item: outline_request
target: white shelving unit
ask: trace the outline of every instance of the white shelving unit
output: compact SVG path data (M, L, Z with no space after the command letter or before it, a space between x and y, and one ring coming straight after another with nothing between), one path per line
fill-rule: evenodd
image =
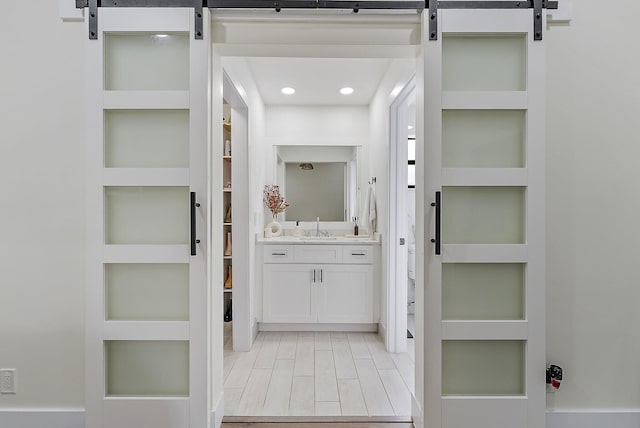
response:
M232 182L231 127L231 110L229 105L225 102L224 107L223 134L221 142L223 146L223 211L223 267L223 285L224 297L223 302L224 306L223 311L225 315L225 321L228 322L226 314L232 302L233 285L233 251L227 251L231 241L228 237L233 235Z

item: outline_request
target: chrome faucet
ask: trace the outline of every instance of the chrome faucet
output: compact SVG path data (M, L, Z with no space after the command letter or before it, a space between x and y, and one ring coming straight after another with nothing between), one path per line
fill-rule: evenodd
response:
M320 228L319 221L320 221L319 217L317 217L316 222L317 225L316 230L316 237L320 237Z

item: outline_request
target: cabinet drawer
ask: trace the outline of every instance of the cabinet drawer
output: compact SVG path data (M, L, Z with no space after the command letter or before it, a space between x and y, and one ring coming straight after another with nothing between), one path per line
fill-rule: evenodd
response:
M290 263L294 261L294 246L290 245L265 245L263 251L263 263Z
M325 245L299 245L295 247L295 254L294 259L296 263L342 263L343 246Z
M353 264L372 264L374 259L373 254L373 247L369 246L345 246L343 254L343 262Z

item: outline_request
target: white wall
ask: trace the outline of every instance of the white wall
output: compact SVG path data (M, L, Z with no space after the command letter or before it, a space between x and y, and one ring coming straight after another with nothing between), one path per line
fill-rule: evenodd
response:
M270 168L264 159L271 159L271 148L266 146L263 141L265 130L265 107L246 60L239 58L225 57L223 61L223 66L230 78L236 86L248 109L249 126L248 135L249 170L248 179L248 192L250 210L249 217L251 221L249 236L250 240L249 251L249 266L260 266L262 262L262 254L256 254L256 247L254 243L255 235L262 231L265 220L263 215L262 200L262 190L265 183L265 177ZM252 269L250 283L250 298L251 304L250 311L252 323L257 317L261 318L262 295L260 287L255 285L263 283L261 270Z
M374 96L369 108L371 146L369 158L369 172L366 177L376 177L376 182L373 186L376 194L377 210L377 229L382 235L381 255L382 260L386 260L386 256L388 249L389 223L389 151L390 129L390 106L402 87L406 84L415 72L416 61L407 59L399 59L391 62ZM388 271L386 262L382 262L380 275L381 283L380 321L386 330L387 305L388 301L386 296ZM363 185L363 201L367 187Z
M369 153L371 145L370 135L369 106L363 105L267 105L265 112L265 134L264 143L271 150L273 146L284 145L360 146L358 153L358 177L359 189L366 189L364 181L369 173ZM267 172L266 178L271 183L277 183L274 171L275 154L273 154L271 163ZM314 151L314 156L321 157L326 155ZM364 199L358 194L355 199ZM338 155L342 159L343 152Z
M58 18L58 2L41 0L34 2L3 2L0 13L0 51L3 55L0 72L0 368L16 368L18 394L0 396L0 408L43 407L82 407L84 402L84 190L83 105L84 101L83 50L85 40L82 24L63 24Z
M368 141L369 120L367 106L291 106L269 105L266 107L265 124L265 144L270 145L367 145Z
M567 378L549 402L550 409L640 409L640 345L640 276L637 266L640 231L636 224L640 207L639 187L640 81L636 78L639 62L635 30L640 4L629 1L605 8L594 0L574 1L574 16L570 26L555 26L545 35L548 48L547 244L547 340L549 361L564 366ZM0 71L0 191L2 195L0 233L0 367L18 368L18 395L0 395L0 409L23 407L83 407L84 286L83 273L84 207L83 184L83 45L85 38L82 24L59 22L56 3L49 0L3 2L0 17L0 50L3 56Z
M640 272L637 267L640 250L640 228L638 222L640 207L640 121L640 81L637 76L640 65L637 43L637 18L640 8L639 2L616 2L598 11L599 3L594 0L573 1L574 15L570 26L555 26L548 32L546 40L548 48L547 185L547 360L565 368L565 378L559 391L549 397L548 404L551 409L640 409Z

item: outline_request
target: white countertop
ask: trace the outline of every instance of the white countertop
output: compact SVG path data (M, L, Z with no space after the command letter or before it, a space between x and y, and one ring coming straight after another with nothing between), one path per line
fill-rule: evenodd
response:
M272 244L317 245L378 245L381 241L380 233L375 233L373 239L368 236L358 236L356 237L352 235L324 237L309 237L303 236L299 237L289 236L283 236L267 238L258 235L257 240L258 243L267 244Z

